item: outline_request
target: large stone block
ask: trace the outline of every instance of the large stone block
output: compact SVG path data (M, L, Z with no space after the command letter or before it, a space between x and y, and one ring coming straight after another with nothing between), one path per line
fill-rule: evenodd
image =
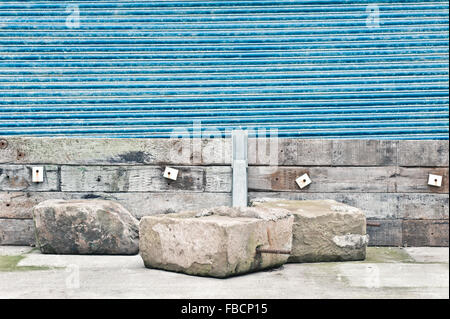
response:
M366 233L366 219L364 213L359 209L331 200L282 200L266 198L252 200L252 206L256 207L273 208L283 208L288 210L294 215L292 252L288 262L315 262L338 261L365 260L366 248L369 239Z
M138 221L124 208L118 202L95 199L93 200L47 200L33 207L33 217L35 225L36 239L36 244L43 253L58 254L137 254L139 246L138 241Z
M193 275L209 276L222 278L282 265L287 261L289 254L275 254L263 252L257 252L257 249L273 249L290 251L292 242L292 232L293 218L287 210L276 208L240 208L219 207L196 212L183 212L164 215L146 216L141 219L139 228L140 236L140 254L146 267L181 272Z

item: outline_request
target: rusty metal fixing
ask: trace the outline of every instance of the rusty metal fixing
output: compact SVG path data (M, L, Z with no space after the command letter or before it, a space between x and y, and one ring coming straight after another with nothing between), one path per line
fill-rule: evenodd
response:
M291 253L291 251L289 250L284 250L272 249L256 248L256 252L259 253L277 254L286 254L290 255Z
M0 149L4 149L8 147L8 141L5 139L0 139Z
M366 225L369 226L376 227L380 227L381 224L380 223L372 222L367 222Z

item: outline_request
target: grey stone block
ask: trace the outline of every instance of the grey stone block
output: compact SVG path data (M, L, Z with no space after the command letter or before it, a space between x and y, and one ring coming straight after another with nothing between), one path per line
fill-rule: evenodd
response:
M33 207L33 215L36 231L36 243L43 253L58 254L138 254L138 221L124 208L118 202L95 199L93 200L47 200Z

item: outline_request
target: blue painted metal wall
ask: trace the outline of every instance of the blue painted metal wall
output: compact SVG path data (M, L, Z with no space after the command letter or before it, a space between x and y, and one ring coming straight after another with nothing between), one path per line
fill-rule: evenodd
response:
M447 139L449 130L448 66L448 1L374 1L357 0L275 1L264 0L158 1L17 1L1 0L0 8L0 135L55 136L59 135L121 137L169 137L174 127L189 133L198 131L198 127L208 132L227 132L231 127L276 129L279 136L306 138Z

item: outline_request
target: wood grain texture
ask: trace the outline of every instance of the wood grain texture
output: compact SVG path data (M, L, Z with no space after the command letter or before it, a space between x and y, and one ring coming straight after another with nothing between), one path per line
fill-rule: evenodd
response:
M249 164L254 165L305 166L386 166L397 165L397 161L398 141L380 140L322 140L292 139L280 138L278 140L277 147L269 145L269 141L261 140L249 139L249 155L253 153L253 156L249 156ZM278 149L278 164L274 164L267 157L269 153L274 154ZM264 149L261 152L261 145Z
M229 139L216 138L212 139L126 139L104 138L44 138L22 137L7 137L8 146L4 149L0 149L0 163L14 163L27 164L36 163L78 165L121 165L150 164L159 165L163 164L186 165L219 165L230 164L231 145Z
M165 166L61 166L61 191L84 192L88 191L99 192L163 192L167 191L194 192L227 192L231 191L231 167L206 167L170 166L179 170L177 180L173 181L163 177Z
M370 220L370 222L375 223L379 223L381 226L367 226L367 233L369 236L369 246L402 246L402 220L398 219L389 220L387 219L383 219L381 220Z
M398 148L398 166L405 166L444 167L449 165L449 140L424 140L420 141L404 140L400 140Z
M148 193L135 192L119 193L87 192L10 192L8 193L0 193L0 218L21 219L28 219L32 218L32 207L41 202L50 199L93 199L97 198L118 201L136 217L141 218L142 216L175 212L183 210L190 210L208 208L216 206L231 206L231 193L214 193L180 192Z
M411 192L434 193L449 193L449 172L448 168L423 168L399 167L395 178L396 182L396 192ZM443 176L442 185L441 187L431 186L428 185L428 180L429 174L433 174Z
M391 192L395 191L395 181L392 177L395 173L395 167L269 167L261 166L259 167L249 167L248 174L248 183L250 191L287 191L310 192L337 192L341 193L346 192ZM295 179L306 173L311 177L312 183L301 190L295 181Z
M355 192L372 192L425 193L449 193L448 168L413 168L409 167L379 166L359 167L355 166L343 167L287 167L265 166L254 166L249 168L249 189L252 191L295 191L304 193L307 192L346 192L350 193ZM435 174L443 176L443 182L442 187L428 186L428 174ZM313 182L301 190L295 180L306 172Z
M331 151L332 155L332 166L391 166L397 164L397 151L398 141L384 140L332 140L332 147Z
M44 181L39 183L32 182L32 165L0 165L0 191L55 191L59 190L59 186L58 167L53 165L44 165Z
M88 165L121 165L148 164L159 165L163 164L182 165L229 165L231 161L231 144L230 139L215 138L193 139L134 139L94 138L65 138L7 137L8 146L4 149L0 149L0 163L18 164L44 163L51 164ZM398 165L402 166L447 167L450 159L448 157L449 141L426 140L422 141L354 140L331 140L279 138L276 142L270 142L275 139L261 139L249 138L249 165L312 166L381 166ZM273 163L274 159L278 162Z
M407 219L449 219L449 198L448 194L432 194L410 193L408 194L394 194L397 198L397 217Z
M402 242L404 246L439 246L448 247L449 243L449 219L444 219L442 220L403 220L402 225Z
M34 224L33 220L29 219L0 219L0 245L18 245L25 246L34 245L35 241L34 230Z
M20 192L0 192L0 218L21 219L32 219L32 213L31 211L32 207L40 202L36 201L36 197L42 197L38 195L32 196L30 194L48 194L44 192L40 193ZM52 194L61 194L59 193L48 193L52 196Z
M271 146L269 139L264 140L249 139L249 165L310 166L388 166L397 164L397 150L398 142L386 140L324 140L294 139L280 138L277 143L272 141L278 146ZM272 158L268 158L268 154L275 154L278 150L278 164L274 164Z
M258 140L250 138L248 151L249 157L249 165L293 166L326 165L332 165L331 154L331 140L309 140L297 139L281 138L276 141L264 140L265 139ZM273 162L275 158L276 163Z

